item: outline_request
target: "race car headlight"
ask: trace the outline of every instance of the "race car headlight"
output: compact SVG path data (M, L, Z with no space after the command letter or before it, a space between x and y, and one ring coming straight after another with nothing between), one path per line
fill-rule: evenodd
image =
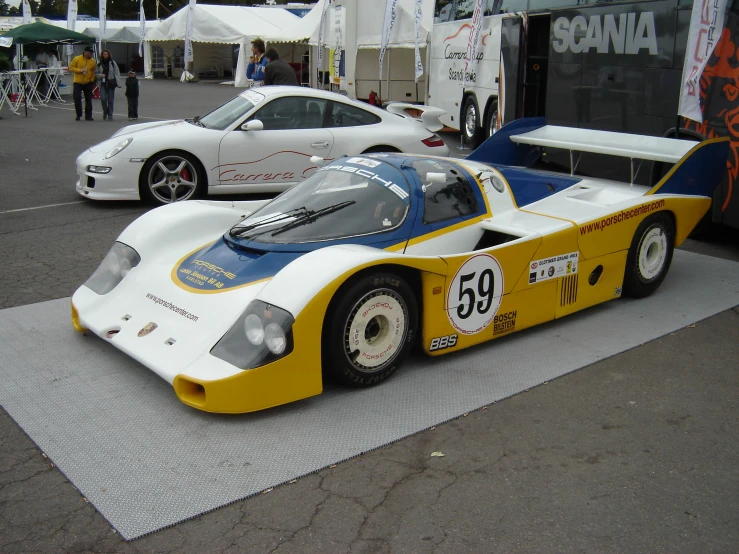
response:
M292 326L294 322L292 315L285 310L258 300L253 300L245 311L217 344L210 350L212 355L242 369L251 369L268 364L289 354L293 348Z
M114 146L113 149L106 153L104 158L107 159L111 158L115 156L127 147L134 139L129 137L123 140Z
M140 261L140 257L136 251L123 243L115 242L113 246L91 277L83 284L101 296L106 294L115 288L133 267L137 266Z

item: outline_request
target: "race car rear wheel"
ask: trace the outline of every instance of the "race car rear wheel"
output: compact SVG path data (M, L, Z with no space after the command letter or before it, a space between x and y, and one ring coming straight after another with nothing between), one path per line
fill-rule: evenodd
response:
M165 151L152 156L145 164L141 172L139 186L141 198L150 202L158 204L167 204L199 197L206 186L206 176L201 164L196 158L186 152L178 151Z
M324 331L323 364L327 377L341 384L357 387L367 387L384 381L394 373L411 350L416 334L418 314L416 297L408 283L401 276L391 273L380 272L367 275L337 293L334 304L327 315L327 324Z
M674 239L675 231L672 216L665 212L660 212L647 217L639 226L634 234L627 258L622 294L630 297L641 298L650 295L658 288L668 272L674 252Z

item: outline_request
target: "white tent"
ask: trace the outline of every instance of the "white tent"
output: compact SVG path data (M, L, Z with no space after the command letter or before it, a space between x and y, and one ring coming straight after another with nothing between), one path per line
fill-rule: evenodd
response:
M356 95L360 98L368 98L370 89L378 92L382 100L407 101L417 101L424 102L426 98L426 49L433 24L434 0L422 0L422 14L419 31L420 56L425 70L417 85L414 78L415 62L415 0L398 0L395 23L389 37L383 66L383 75L379 76L379 52L384 24L384 5L373 10L366 2L358 2L357 20L363 24L357 26L357 54L355 75Z
M192 25L192 37L194 57L192 70L196 73L200 70L215 70L221 72L226 68L230 70L233 66L233 46L226 48L216 45L240 45L235 79L237 87L245 85L245 70L246 66L244 54L248 49L249 42L255 38L261 38L267 42L290 42L295 39L290 34L300 29L301 18L285 9L219 5L195 4ZM187 15L187 6L174 14L146 33L145 38L145 53L151 50L152 45L161 47L164 57L172 60L176 48L182 44L185 38ZM151 73L151 56L147 60L147 75ZM182 69L173 67L173 73Z

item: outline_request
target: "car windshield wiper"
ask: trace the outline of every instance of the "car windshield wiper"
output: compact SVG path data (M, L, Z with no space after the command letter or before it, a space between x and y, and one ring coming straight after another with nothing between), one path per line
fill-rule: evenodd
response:
M206 128L206 125L200 121L201 117L202 116L197 116L192 119L185 119L185 121L193 124L196 125Z
M280 213L251 224L244 226L234 226L229 232L229 236L236 238L242 238L245 234L254 229L262 226L267 225L295 217L297 213L308 214L308 210L304 207L300 207L288 211Z
M335 212L357 202L353 200L342 202L314 211L308 211L298 219L272 232L272 237L282 233L304 224L311 223L321 217Z

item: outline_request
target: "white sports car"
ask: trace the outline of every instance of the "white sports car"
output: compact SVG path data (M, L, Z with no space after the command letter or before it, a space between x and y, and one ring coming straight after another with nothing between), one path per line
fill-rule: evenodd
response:
M211 194L282 191L303 180L317 168L311 159L315 155L328 161L346 155L385 151L446 156L449 149L435 132L443 128L437 117L445 112L436 108L396 103L383 110L335 93L301 87L268 86L246 91L202 117L130 125L122 128L110 139L91 147L77 158L77 192L85 197L100 200L146 200L164 204ZM421 121L405 113L410 108L421 111Z

